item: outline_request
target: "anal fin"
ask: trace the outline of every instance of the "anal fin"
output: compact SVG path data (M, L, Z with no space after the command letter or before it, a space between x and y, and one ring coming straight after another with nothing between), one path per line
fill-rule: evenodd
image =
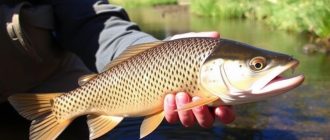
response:
M218 100L219 99L220 99L219 97L215 96L211 96L206 98L201 98L196 101L188 103L177 109L176 111L183 111L191 109L195 107L196 107L209 104L214 102Z
M111 116L101 115L88 115L87 118L88 118L87 122L89 127L90 135L90 139L95 139L103 135L111 130L116 126L122 121L124 117Z
M147 116L146 116L141 125L140 130L140 139L146 136L155 130L161 123L164 118L164 111L160 111L162 112L158 112L158 113Z

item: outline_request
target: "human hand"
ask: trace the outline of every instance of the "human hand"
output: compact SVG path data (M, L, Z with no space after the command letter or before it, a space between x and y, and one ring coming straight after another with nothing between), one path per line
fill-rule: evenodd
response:
M212 127L215 118L218 118L222 123L226 124L230 123L235 120L235 115L233 111L231 106L221 106L213 108L209 107L205 105L204 106L196 107L191 110L181 111L175 111L175 110L192 101L195 101L199 99L199 97L195 97L191 98L188 94L189 93L180 92L175 95L173 94L169 94L165 96L164 107L165 116L166 120L170 123L175 123L179 120L185 127L189 127L194 125L197 122L202 127L207 128Z
M175 95L173 94L169 94L165 96L164 105L165 119L170 123L175 123L179 120L186 127L193 126L196 122L197 121L200 126L206 128L212 127L215 118L218 118L222 123L226 124L230 123L235 120L235 115L231 106L221 106L213 108L209 108L208 106L204 105L205 106L196 107L191 110L181 111L174 111L178 108L192 101L198 100L199 97L195 97L191 98L188 93L180 92ZM191 32L192 33L187 33L183 34L175 35L171 38L171 40L175 39L191 37L207 37L220 38L220 36L218 32L201 32L197 33Z

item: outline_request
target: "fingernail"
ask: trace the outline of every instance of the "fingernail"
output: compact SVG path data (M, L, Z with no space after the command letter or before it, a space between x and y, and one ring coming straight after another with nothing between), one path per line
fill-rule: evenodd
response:
M213 38L220 38L220 34L217 32L213 32L212 35Z
M217 107L214 111L217 116L222 116L222 113L220 109L218 108Z
M192 98L192 101L196 101L201 98L196 96Z
M178 93L177 93L176 97L178 100L178 102L188 102L188 97L187 96L184 92L180 92Z
M173 95L167 95L165 100L166 100L167 105L171 106L175 106L175 101L174 103Z

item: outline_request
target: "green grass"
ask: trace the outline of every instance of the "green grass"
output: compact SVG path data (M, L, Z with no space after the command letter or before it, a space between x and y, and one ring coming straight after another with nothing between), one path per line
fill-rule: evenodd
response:
M192 12L192 13L203 16L217 17L224 18L234 18L241 17L248 9L248 7L245 7L247 3L243 0L238 0L240 1L234 0L191 0L191 3L190 8Z
M114 3L120 5L121 5L127 8L132 8L147 6L163 5L172 4L176 4L177 2L177 0L108 0L111 2L109 3Z
M263 0L191 0L191 12L198 15L205 16L215 17L220 18L251 18L264 21L268 24L277 29L282 29L291 31L304 32L309 32L314 34L319 37L324 38L330 38L330 0Z

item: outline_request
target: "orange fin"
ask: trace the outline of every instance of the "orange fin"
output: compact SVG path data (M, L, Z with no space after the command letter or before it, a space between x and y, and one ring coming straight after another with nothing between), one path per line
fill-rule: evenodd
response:
M164 111L161 111L161 112L147 116L146 117L143 121L140 128L140 139L144 138L146 136L155 130L160 124L164 118Z
M62 95L62 93L41 94L33 94L27 93L25 94L17 94L9 97L8 99L10 103L16 110L19 114L29 120L33 120L45 114L47 114L51 112L52 104L52 99L56 97Z
M94 74L89 74L81 76L78 81L78 83L81 87L83 85L98 75L96 74L92 73Z
M60 133L73 121L69 120L58 122L53 114L49 114L48 116L32 121L30 129L30 140L41 140L56 139L60 134Z
M95 139L103 135L111 130L116 126L122 121L124 117L110 116L100 115L88 115L87 118L88 119L87 122L89 127L90 135L90 139Z
M210 96L212 97L202 98L198 99L197 101L191 102L177 109L176 111L183 111L191 109L195 107L196 107L209 104L216 101L216 100L220 99L219 97L215 96Z
M129 47L116 58L110 62L110 63L106 65L103 71L109 70L109 69L118 64L134 56L147 50L155 47L165 42L161 41L156 41L154 42L146 43L134 45Z

